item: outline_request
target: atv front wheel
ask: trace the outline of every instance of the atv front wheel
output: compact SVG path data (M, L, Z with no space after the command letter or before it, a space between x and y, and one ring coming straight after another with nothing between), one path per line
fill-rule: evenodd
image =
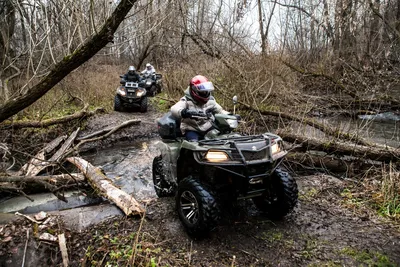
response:
M270 217L275 219L279 219L283 217L293 210L293 209L297 203L298 197L298 191L297 184L294 178L286 172L285 172L280 169L276 169L272 175L271 180L270 179L271 184L267 185L267 189L265 193L261 196L252 198L255 205L259 210L267 213Z
M143 113L147 111L148 105L148 101L147 97L143 97L140 101L140 112L142 112Z
M152 98L153 97L156 96L157 92L157 90L156 86L153 85L150 89L151 93Z
M114 111L122 111L122 103L120 98L119 95L115 95L114 102Z
M152 171L154 188L156 193L158 197L165 197L172 196L174 193L173 187L165 180L165 175L163 174L162 157L158 156L153 159Z
M205 186L201 182L190 176L181 181L178 186L178 192L176 198L176 205L179 217L184 226L189 234L196 236L209 232L218 222L220 215L219 207L216 199L211 191L207 190Z

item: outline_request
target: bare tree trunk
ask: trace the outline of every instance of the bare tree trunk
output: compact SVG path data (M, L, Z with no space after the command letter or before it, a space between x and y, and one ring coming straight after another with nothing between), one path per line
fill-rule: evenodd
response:
M259 0L257 1L258 5L258 11L259 29L261 37L261 50L263 55L267 54L266 53L266 46L265 48L266 42L266 37L264 33L263 24L263 18L262 9L261 0Z

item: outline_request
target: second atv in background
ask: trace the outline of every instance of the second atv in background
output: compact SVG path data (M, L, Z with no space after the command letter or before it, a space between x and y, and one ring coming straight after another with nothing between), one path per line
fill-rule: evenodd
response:
M154 73L150 74L146 74L142 75L143 79L143 85L147 92L147 96L149 96L153 97L157 94L161 93L162 89L162 74L157 73Z
M142 113L147 111L148 105L148 101L146 91L144 87L144 83L134 67L130 65L128 72L124 75L120 75L121 80L120 83L121 85L117 88L115 97L114 98L114 111L122 111L124 107L131 108L138 107Z

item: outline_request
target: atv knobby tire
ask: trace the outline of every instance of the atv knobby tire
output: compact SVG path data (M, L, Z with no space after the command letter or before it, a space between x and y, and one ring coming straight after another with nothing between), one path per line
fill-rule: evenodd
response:
M164 197L173 196L174 194L174 190L172 186L165 180L165 175L163 174L162 157L158 156L153 159L152 171L154 188L156 193L159 198Z
M276 169L273 174L270 181L273 184L267 185L267 189L263 196L255 197L254 196L253 201L255 205L259 210L267 213L269 217L275 219L279 219L291 212L297 203L298 197L298 189L297 184L294 178L289 174L285 172L280 169Z
M115 95L114 100L114 111L122 111L122 103L120 98L119 95Z
M146 96L144 97L140 100L140 112L144 113L145 112L147 111L148 105L148 99Z
M155 97L157 93L157 89L155 85L152 85L150 89L151 93L151 96L154 97Z
M189 234L193 236L200 236L208 232L214 228L219 220L220 216L220 212L218 204L213 192L209 191L202 183L193 177L189 176L181 181L178 186L178 191L176 197L176 205L179 217L184 226Z

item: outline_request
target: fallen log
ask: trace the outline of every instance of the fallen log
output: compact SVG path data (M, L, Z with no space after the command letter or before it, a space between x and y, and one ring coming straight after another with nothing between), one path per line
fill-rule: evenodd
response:
M81 110L71 115L69 115L59 118L54 118L41 121L23 121L17 122L19 121L9 122L3 122L0 126L1 128L5 129L14 128L12 129L31 128L41 128L48 127L54 125L59 124L86 117L92 116L98 113L104 112L106 110L103 108L96 108L95 110L91 111L87 111L87 110L89 106L87 103L84 108Z
M92 165L88 162L83 159L76 157L70 157L66 159L66 160L78 167L79 171L80 169L84 175L93 188L100 194L104 196L113 202L127 215L144 214L144 208L130 195L116 187L103 173L101 169Z
M389 163L390 162L400 162L400 149L396 149L389 147L378 147L365 146L347 143L341 143L336 141L330 140L318 140L318 139L301 136L281 131L278 131L277 134L281 136L283 140L291 143L299 143L295 150L300 151L318 150L328 153L342 156L346 155L356 157L365 160L371 160Z

